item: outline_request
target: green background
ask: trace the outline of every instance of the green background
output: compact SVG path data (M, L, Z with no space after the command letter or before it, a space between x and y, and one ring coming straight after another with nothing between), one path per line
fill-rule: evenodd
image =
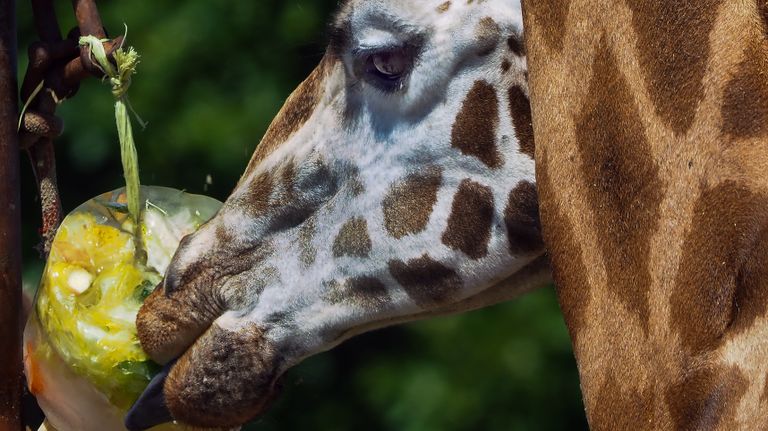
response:
M574 359L553 289L547 288L511 303L476 312L392 328L361 336L330 352L314 357L286 375L283 393L270 412L254 422L249 429L268 430L574 430L586 428ZM204 193L223 200L232 189L264 131L288 94L312 69L324 52L325 24L337 5L335 0L181 1L158 0L106 1L99 5L104 22L113 35L123 32L123 22L129 26L129 41L144 58L129 94L136 109L150 126L136 135L143 182ZM109 89L93 79L84 83L78 95L58 109L66 124L65 135L57 142L59 178L65 212L97 194L122 186L121 170ZM31 171L25 162L23 174L25 288L34 289L43 265L36 253L39 208ZM22 47L34 38L29 2L20 1L18 13ZM62 26L66 31L75 25L69 2L59 1L57 5ZM20 71L24 70L26 60L21 49Z

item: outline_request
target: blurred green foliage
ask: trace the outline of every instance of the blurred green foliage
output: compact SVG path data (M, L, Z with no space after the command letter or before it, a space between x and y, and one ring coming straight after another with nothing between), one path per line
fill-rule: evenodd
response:
M448 430L575 430L587 428L570 343L551 287L510 303L456 317L437 319L367 334L306 362L285 376L283 394L269 413L247 428L253 430L394 430L411 431ZM138 0L105 2L99 5L103 20L113 36L123 32L123 22L128 25L128 40L144 57L129 94L136 109L150 126L136 135L143 182L204 193L223 200L232 189L269 122L293 88L312 70L324 52L325 24L336 6L336 0L182 1ZM66 212L95 195L122 186L119 155L109 90L93 79L84 83L78 95L58 110L66 123L65 135L57 142L60 186ZM42 265L34 249L39 225L39 211L32 174L24 164L25 286L36 286ZM35 38L28 1L19 1L20 41L23 47ZM69 2L56 2L64 31L75 26ZM26 58L21 57L19 71L24 71Z

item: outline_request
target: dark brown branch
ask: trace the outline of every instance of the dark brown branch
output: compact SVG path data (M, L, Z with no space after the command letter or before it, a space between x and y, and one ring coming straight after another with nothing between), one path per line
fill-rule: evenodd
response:
M19 160L18 138L16 128L18 115L16 67L16 45L15 0L0 0L0 345L0 427L0 431L20 431L22 427L20 416L20 406L22 382L22 367L20 323L21 297L21 234Z
M52 2L51 0L31 0L35 22L35 28L42 41L49 42L61 41L61 32Z
M22 148L27 149L36 179L42 210L42 224L41 233L43 241L40 248L44 256L49 252L56 230L62 219L62 208L57 185L55 154L53 139L59 135L52 136L48 133L38 133L40 129L61 131L61 127L56 127L56 123L61 123L55 120L56 98L64 98L74 93L77 88L64 88L60 75L67 58L78 54L76 46L72 41L62 41L59 26L51 0L32 0L36 28L42 41L30 46L30 65L22 86L22 97L26 100L41 81L45 80L46 88L52 89L57 97L49 92L41 92L29 107L29 115L23 119L24 132L21 137ZM61 88L54 88L54 83ZM36 123L33 119L41 120Z

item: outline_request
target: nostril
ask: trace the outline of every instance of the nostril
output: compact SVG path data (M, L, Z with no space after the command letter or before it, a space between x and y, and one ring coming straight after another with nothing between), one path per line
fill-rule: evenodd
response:
M181 283L181 276L179 275L179 271L176 270L172 264L166 272L166 274L162 282L162 286L166 295L167 296L177 291Z
M189 245L192 236L188 235L181 240L176 250L176 252L172 258L166 270L162 285L166 295L169 295L178 290L182 283L182 277L184 272L180 263L180 256Z

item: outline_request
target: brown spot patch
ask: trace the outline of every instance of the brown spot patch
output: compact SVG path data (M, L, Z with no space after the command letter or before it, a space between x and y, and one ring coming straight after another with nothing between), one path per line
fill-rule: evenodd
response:
M510 108L510 112L516 136L519 143L521 152L533 158L535 157L535 144L533 130L531 108L529 99L521 87L517 85L510 88L508 93Z
M443 304L453 298L462 286L461 278L451 269L434 260L426 254L419 258L406 262L395 260L389 262L389 270L394 279L403 287L406 292L419 306L426 307Z
M696 202L690 231L683 246L684 253L679 266L675 287L670 299L672 323L680 335L681 344L692 354L708 350L719 344L731 324L736 329L748 327L757 315L763 313L766 305L765 280L759 278L766 274L765 238L760 239L768 222L768 198L755 195L745 187L732 182L726 182L714 188L705 190ZM744 307L737 313L736 308Z
M764 387L763 392L760 399L761 402L768 402L768 375L765 376Z
M530 253L542 250L544 246L541 234L541 228L536 187L532 182L522 181L510 192L507 205L504 213L511 254Z
M737 409L741 399L748 389L749 382L737 368L714 367L692 371L667 389L665 398L675 425L674 429L681 430L695 430L738 429L735 423Z
M745 58L738 67L735 75L728 83L725 90L722 112L724 133L732 138L737 139L751 138L765 136L768 131L768 57L763 43L752 43L745 53Z
M511 64L509 60L505 59L502 62L501 67L503 72L505 72L505 73L509 71L511 67Z
M278 356L261 330L253 325L236 332L222 329L214 325L181 358L170 372L164 387L166 403L174 418L190 425L209 428L234 427L246 422L262 412L274 395Z
M651 390L642 391L631 387L622 387L612 371L608 371L608 376L598 392L595 401L588 406L590 424L592 429L597 431L604 430L618 430L653 429L654 403L655 396Z
M524 1L524 11L529 10L529 12L535 20L535 24L539 27L546 42L550 48L559 51L563 49L563 41L566 31L566 22L570 8L571 0L538 0L534 1Z
M593 65L593 74L586 103L577 119L577 142L582 162L582 171L591 208L600 210L594 212L595 231L600 235L600 244L607 275L607 285L627 308L639 318L642 327L647 333L649 321L649 293L652 281L649 264L650 242L652 234L657 228L659 207L662 200L662 186L655 161L651 157L651 153L634 99L624 78L620 75L613 55L604 40Z
M476 82L468 94L456 119L452 128L452 146L458 149L465 155L476 157L491 168L499 168L502 164L502 158L496 146L496 130L499 122L498 99L496 91L488 82L480 80Z
M254 153L245 174L252 171L263 160L271 154L292 135L302 127L311 116L322 97L324 89L323 85L328 70L332 64L332 60L327 55L303 83L289 96L284 105L273 120L261 142Z
M353 278L348 281L348 291L350 294L350 299L364 306L378 309L384 306L388 303L389 295L386 287L383 282L373 277L362 276Z
M237 201L237 206L249 215L253 217L257 217L265 214L269 208L271 199L271 195L274 187L272 175L268 172L263 172L256 177L251 184L247 186L246 192L242 199Z
M450 1L446 1L438 6L436 9L438 13L443 13L447 12L450 8L452 4L452 2Z
M357 171L349 180L347 184L350 192L353 197L357 197L361 195L365 192L365 187Z
M511 52L518 56L522 57L525 55L525 51L524 44L521 37L516 34L512 34L507 40L507 44Z
M632 19L637 38L637 49L648 87L657 112L676 133L683 134L689 129L694 119L697 107L703 97L703 79L710 54L710 46L709 37L717 16L716 12L723 0L637 0L625 2L632 11Z
M238 263L234 264L236 269L229 269L231 258L223 261L212 264L223 267L226 275L223 280L215 285L219 287L218 294L214 298L224 303L227 310L241 310L252 309L259 296L268 285L273 285L279 282L280 274L278 269L264 264L266 260L274 255L274 248L268 240L251 250L244 251L236 260L242 260L246 264ZM258 267L257 271L251 270Z
M764 226L759 238L753 249L749 252L745 262L738 274L737 283L737 288L734 306L736 315L730 329L731 335L750 329L758 318L766 316L768 309L768 226ZM756 204L760 206L756 211L768 212L768 198L755 198ZM764 225L766 220L763 220Z
M475 30L475 42L477 45L477 51L479 56L486 56L492 53L499 43L499 39L501 38L501 29L497 23L490 17L484 17L479 22Z
M448 220L447 228L442 237L442 242L449 247L463 252L472 259L479 259L486 256L495 211L493 193L490 188L467 179L462 181L454 198L451 213Z
M334 257L350 256L359 257L367 257L371 251L372 245L368 230L367 221L362 218L353 218L343 225L333 244L333 251Z
M316 233L316 222L314 217L309 217L302 225L299 230L298 235L300 250L299 258L304 267L307 268L314 264L317 255L317 251L312 242Z
M579 336L587 320L587 312L590 301L590 286L587 280L588 272L571 222L563 210L554 190L554 185L550 177L548 161L546 151L542 151L540 162L537 169L537 179L543 234L551 259L552 268L560 305L573 342L575 354L578 360L580 349Z
M763 31L768 33L768 3L763 0L757 0L757 9L763 22Z
M763 30L765 35L768 36L768 2L761 0L757 0L756 2L759 14L761 18Z
M286 163L282 166L280 174L282 187L282 192L280 200L284 205L289 203L295 201L296 197L295 183L296 175L296 168L295 163L291 160Z
M387 231L392 237L399 239L407 235L419 233L425 229L427 225L437 199L438 190L442 182L442 173L440 169L432 168L423 173L410 175L403 180L394 184L385 197L383 203L384 224Z
M381 309L389 304L389 294L387 289L383 282L374 277L366 276L359 276L339 282L338 280L334 280L324 283L328 290L325 299L332 303L349 303L368 308L377 309Z
M177 265L175 257L168 269L163 284L166 300L170 301L169 307L179 312L183 303L197 298L195 306L197 313L185 309L184 314L212 315L216 317L215 310L242 310L251 306L266 285L275 283L280 277L275 268L266 266L266 261L274 256L275 251L274 242L267 238L256 241L244 241L244 237L233 229L227 242L214 244L209 251L190 256L184 239L177 252L177 256L185 255L193 260L181 266ZM157 305L151 305L150 309L154 312ZM238 241L233 241L234 236L238 237Z

